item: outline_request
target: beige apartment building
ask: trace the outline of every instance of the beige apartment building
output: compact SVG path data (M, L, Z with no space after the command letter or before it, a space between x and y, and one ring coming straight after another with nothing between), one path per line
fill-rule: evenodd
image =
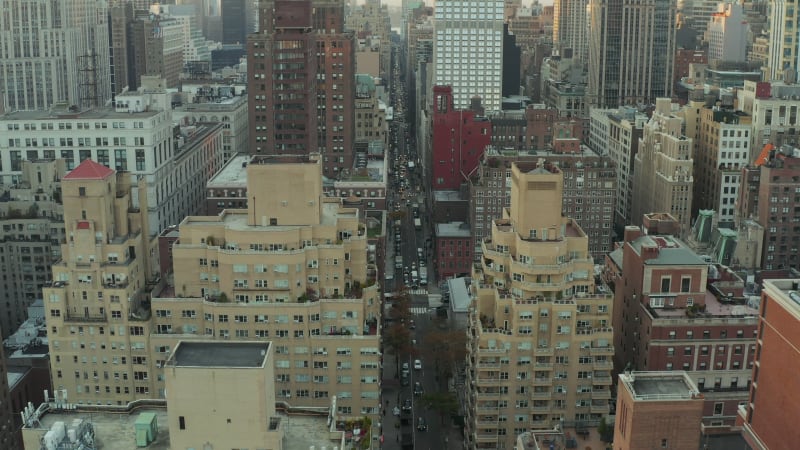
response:
M676 115L677 105L671 103L669 98L659 98L656 102L656 108L651 118L645 126L639 142L639 149L634 158L632 213L630 222L635 225L640 225L644 214L655 212L667 212L677 219L682 228L682 232L687 232L690 224L693 188L693 178L692 139L685 136L682 131L683 119Z
M54 388L67 391L69 403L119 405L143 398L166 398L163 368L178 340L273 340L278 400L294 407L327 408L333 395L342 416L378 415L380 388L380 337L377 330L380 294L378 286L368 278L366 230L355 209L343 208L340 200L322 196L320 160L315 156L254 157L248 165L248 209L223 211L219 216L189 216L179 225L179 240L170 248L175 272L159 280L152 274L149 256L157 254L144 239L146 218L131 206L126 176L87 160L62 180L68 240L62 247L63 260L53 267L53 286L43 290L48 312Z
M223 340L270 339L273 343L277 400L292 406L327 408L333 396L337 397L338 411L343 415L379 414L380 338L377 329L380 307L380 290L368 277L366 231L357 209L343 208L340 199L325 197L322 192L321 165L317 155L307 156L254 156L247 166L248 209L223 211L219 216L189 216L179 225L180 239L172 246L173 270L172 280L163 280L153 294L152 357L157 371L179 339L199 338Z
M587 236L573 219L562 216L563 174L556 166L542 161L534 169L523 171L516 163L511 166L511 206L503 211L503 218L492 222L492 235L483 242L483 257L473 270L473 307L470 312L468 333L470 337L467 371L468 382L466 431L469 448L512 449L517 435L532 429L551 429L555 426L583 426L596 424L609 410L613 347L612 342L611 315L613 296L605 285L595 280Z
M148 245L146 183L142 180L134 187L129 173L118 173L87 158L61 180L66 240L61 246L61 260L52 265L53 283L43 289L50 349L53 388L66 393L68 402L80 404L121 405L137 398L148 398L155 381L148 356L150 326L146 278L152 273ZM138 189L140 208L134 208L131 197L134 189Z

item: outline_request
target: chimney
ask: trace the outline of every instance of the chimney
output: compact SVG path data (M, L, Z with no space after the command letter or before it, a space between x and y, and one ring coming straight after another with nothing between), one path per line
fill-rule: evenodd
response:
M630 242L638 238L642 235L642 231L639 227L631 225L627 225L624 230L624 242Z

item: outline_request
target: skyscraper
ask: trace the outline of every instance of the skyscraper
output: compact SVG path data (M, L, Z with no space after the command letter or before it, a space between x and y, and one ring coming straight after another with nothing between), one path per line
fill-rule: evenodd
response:
M0 17L0 90L3 94L4 107L8 110L23 110L46 109L55 102L62 102L83 107L101 106L111 97L111 78L109 65L108 10L106 3L92 0L64 0L49 2L37 0L0 0L0 6L4 12Z
M554 8L553 21L553 38L554 48L562 51L565 49L571 48L575 57L586 63L588 58L588 41L589 37L588 20L588 13L587 9L589 2L588 0L556 0L553 4Z
M315 34L312 27L312 9L310 0L294 1L275 0L261 4L259 33L248 39L248 80L252 80L249 87L250 143L250 152L254 154L308 154L317 150L317 136L315 122L317 103L315 92L317 63Z
M473 307L469 316L466 423L467 448L487 449L512 448L517 433L511 429L549 429L569 423L579 426L599 420L609 409L613 347L611 323L612 296L602 281L593 277L593 262L588 251L588 238L576 221L561 214L565 176L558 167L541 159L535 168L523 168L514 162L510 168L511 201L502 218L492 222L491 237L482 242L482 258L473 271Z
M488 111L501 110L502 87L504 0L440 0L436 2L434 28L435 51L434 56L435 67L433 85L445 86L449 85L453 87L454 105L457 109L469 108L472 97L481 97L483 107Z
M589 103L598 107L605 108L646 103L655 103L656 98L670 96L672 91L672 78L675 47L675 25L676 5L675 0L591 0L589 22L591 33L589 41Z
M250 152L254 154L302 155L320 152L323 156L323 174L332 178L353 166L355 58L354 33L344 31L344 9L342 0L305 0L268 0L259 3L259 32L248 39L248 79L253 81L249 89L250 139Z
M785 69L791 69L794 73L794 79L796 80L799 67L798 60L800 56L800 40L797 35L796 25L800 17L800 11L792 0L771 0L769 9L770 25L770 35L767 66L769 70L768 79L773 80L783 79Z
M222 18L222 44L245 44L247 32L246 25L247 10L246 6L247 0L222 0L221 6Z

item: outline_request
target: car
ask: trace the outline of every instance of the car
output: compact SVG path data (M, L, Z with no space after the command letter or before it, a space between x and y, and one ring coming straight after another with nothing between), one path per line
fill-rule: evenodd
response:
M409 386L410 384L410 380L408 375L405 375L401 377L401 385L404 386Z
M415 360L414 361L414 369L417 370L422 370L422 364L421 360L417 359Z
M419 417L418 419L417 428L418 431L427 431L427 424L424 418L423 417Z
M402 365L402 369L405 370L409 370L409 364L408 362L404 362Z
M403 401L402 408L403 411L411 411L413 406L412 401L410 398L408 398Z
M423 394L423 390L422 386L420 382L415 382L414 391L413 391L415 396L420 396Z
M409 322L409 328L413 330L416 328L416 325L414 320L412 318Z

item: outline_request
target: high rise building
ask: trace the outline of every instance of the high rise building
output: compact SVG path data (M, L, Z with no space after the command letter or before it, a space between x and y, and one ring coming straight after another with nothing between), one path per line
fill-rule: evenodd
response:
M631 2L627 0L591 0L590 5L589 72L588 94L590 104L603 108L612 108L625 105L650 104L660 97L670 97L672 92L673 62L675 51L675 28L676 5L675 0L646 0L642 2Z
M572 55L586 65L588 61L588 52L589 30L588 10L589 0L556 0L553 4L554 9L553 16L553 42L554 48L559 50L559 54L563 55L564 49L572 49Z
M744 6L740 3L720 3L717 12L713 13L708 23L705 38L708 43L708 60L714 60L740 62L746 61L750 30L744 11Z
M483 240L482 259L473 268L473 306L469 314L466 409L466 443L469 448L512 448L519 430L551 429L555 426L584 426L597 423L609 408L613 348L611 323L612 295L602 281L593 277L593 262L588 251L588 238L575 220L562 216L563 173L554 165L541 161L535 169L525 170L513 163L511 167L511 206L504 211L503 218L492 222L492 236Z
M721 106L708 107L704 105L700 110L699 123L690 123L687 119L686 130L698 130L699 134L693 141L695 145L694 159L694 186L692 212L694 218L700 209L715 211L719 223L732 226L736 215L735 205L741 178L742 169L750 162L751 116L744 112Z
M166 14L153 14L140 11L135 11L136 18L131 25L131 46L129 51L133 51L132 64L134 73L133 80L129 79L129 85L133 89L138 88L142 76L154 76L165 79L168 87L177 87L184 64L183 54L184 48L184 40L183 27L179 21Z
M442 86L448 85L452 87L454 106L458 109L470 107L472 97L480 97L485 111L501 110L502 91L504 0L438 0L434 12L434 40L435 44L434 59L434 84Z
M615 162L617 185L614 220L614 228L620 232L627 224L631 223L631 214L634 192L634 165L635 157L638 152L644 126L648 119L646 114L632 107L621 107L617 109L592 109L590 119L589 145L597 154L607 155Z
M48 305L48 326L54 388L67 391L71 403L117 405L138 399L165 398L164 365L179 340L275 340L274 367L278 399L293 406L326 407L336 395L338 411L346 417L371 416L376 424L380 400L380 337L377 326L381 297L367 261L366 229L355 209L343 208L339 198L327 198L322 192L321 161L315 156L255 156L248 165L248 204L246 210L226 210L218 216L189 216L180 223L178 240L171 243L174 275L160 278L151 264L157 253L141 231L148 208L132 208L128 173L118 174L88 159L61 181L70 241L62 246L63 262L53 266L54 284L43 291ZM142 181L134 188L142 193L146 187Z
M391 25L389 12L387 4L382 4L381 0L368 0L362 4L349 11L346 18L346 29L353 30L359 39L367 39L372 46L377 46L379 55L378 73L374 75L391 81ZM358 73L366 73L360 69Z
M316 82L317 59L316 54L316 42L312 27L312 12L310 1L277 1L261 4L259 33L250 37L248 41L248 80L254 80L249 88L250 142L250 153L255 154L308 154L317 151L316 113L317 109Z
M479 117L474 110L454 109L454 96L453 89L449 86L433 86L434 104L432 122L432 129L433 135L431 165L433 177L431 186L433 190L458 190L462 183L466 183L476 169L485 149L491 143L491 123L484 117Z
M679 371L665 372L630 372L619 375L616 422L614 426L614 449L631 450L651 448L665 448L685 450L693 450L700 447L700 421L703 409L703 396L686 373Z
M342 0L328 0L322 2L278 0L261 2L259 6L260 31L248 39L248 79L255 80L249 88L250 150L251 154L304 155L320 152L323 156L323 175L332 178L353 167L355 56L354 35L344 31L344 11Z
M671 215L655 213L643 217L644 227L626 226L623 245L608 256L613 263L612 272L622 273L614 283L615 370L618 374L627 370L642 371L659 371L686 370L705 396L706 407L703 413L703 425L720 430L733 426L737 405L746 398L755 347L756 311L749 303L744 281L729 268L707 262L673 234L681 228ZM671 233L659 233L660 229L670 229Z
M66 172L64 160L50 161L22 161L20 182L6 190L5 201L0 204L2 230L0 234L0 253L4 256L0 261L0 269L6 277L3 282L2 299L4 306L0 315L0 329L4 340L27 319L28 307L41 297L41 289L52 280L50 265L60 259L60 243L65 236L63 226L63 210L59 196L60 180Z
M743 219L752 218L764 227L764 245L762 249L762 268L768 270L777 269L800 268L797 243L800 238L800 230L791 225L797 215L795 208L800 207L800 198L796 195L797 181L800 177L800 151L796 148L786 144L778 149L768 145L753 165L749 166L743 170L743 179L740 191L739 214Z
M766 80L780 80L784 78L784 73L788 70L792 75L792 81L798 80L798 72L800 68L798 61L800 57L800 40L798 40L795 24L800 20L800 12L794 3L790 0L770 0L769 5L769 33L770 37L769 43Z
M222 31L222 44L242 44L246 43L247 30L246 27L246 15L247 13L246 4L249 0L221 0L221 7Z
M127 89L136 90L138 84L138 80L135 75L135 67L133 61L132 34L132 27L134 19L134 11L132 3L123 3L117 2L110 5L109 9L110 55L112 59L112 89L114 95L119 94Z
M509 151L490 146L485 152L475 177L470 180L470 223L474 242L473 253L476 257L481 255L481 241L491 235L491 225L494 220L502 218L503 210L510 206L510 168L513 162L523 169L535 167L539 158L546 158L547 162L557 165L564 174L566 187L563 198L562 211L567 217L574 217L589 238L589 250L595 260L601 260L611 249L610 231L613 227L613 214L616 191L616 174L613 161L608 157L600 155L585 147L579 152L572 153L537 150L534 156L525 151Z
M762 450L790 450L800 437L800 429L795 425L800 418L799 410L792 406L800 403L800 380L792 375L800 371L800 353L796 344L800 341L800 287L797 279L788 280L764 280L761 300L758 327L758 346L748 402L738 410L743 436L751 448Z
M149 393L155 391L152 361L147 355L150 350L149 331L149 302L146 295L148 282L156 268L150 252L146 230L148 209L146 205L146 185L143 178L135 185L129 172L116 172L88 158L63 178L61 184L64 209L64 221L69 239L62 246L62 260L53 266L53 285L43 288L43 297L48 305L46 313L51 359L51 369L54 390L66 389L72 403L122 405L136 398L149 398ZM131 196L135 189L140 193L140 207L134 208Z
M779 81L767 82L744 81L744 87L737 90L737 108L752 116L751 162L755 160L764 145L771 144L777 148L787 144L795 146L800 142L800 106L798 102L800 98L800 84Z
M54 2L42 2L38 0L3 0L0 5L5 12L0 18L0 90L3 94L3 109L8 110L43 110L58 102L85 107L103 106L111 98L111 74L109 66L109 42L108 7L106 3L93 0L65 0Z
M656 102L656 107L651 118L644 127L638 151L634 158L632 212L631 223L639 225L644 214L652 212L666 212L677 219L684 231L688 231L691 215L693 180L692 140L682 134L683 120L674 114L674 106L668 98L659 98Z

